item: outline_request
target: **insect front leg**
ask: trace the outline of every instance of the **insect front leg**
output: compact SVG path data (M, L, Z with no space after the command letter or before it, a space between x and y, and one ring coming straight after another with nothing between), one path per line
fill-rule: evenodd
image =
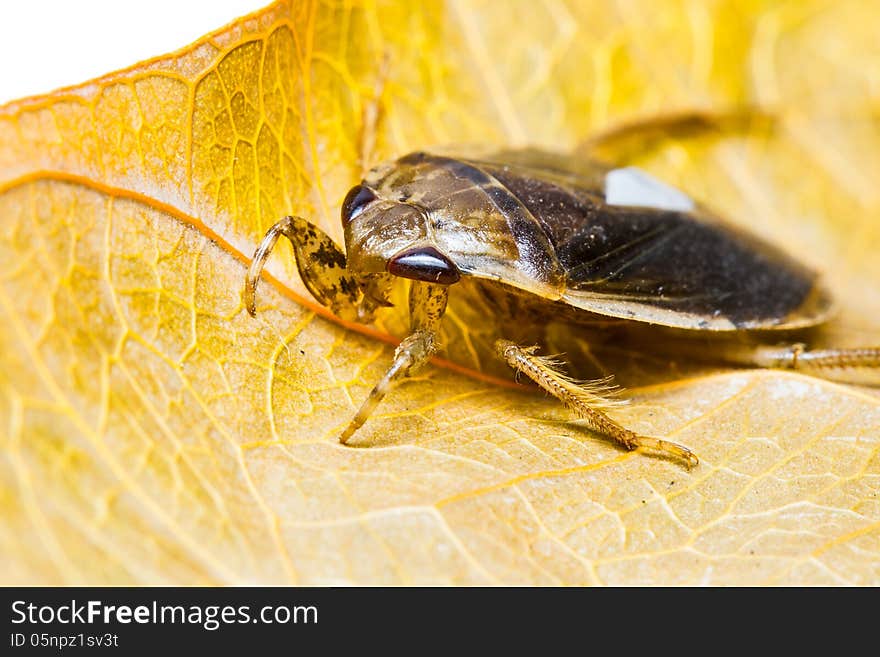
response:
M361 427L395 383L420 369L437 351L437 331L448 301L448 286L436 284L413 281L410 290L410 310L411 334L400 343L395 352L393 362L385 374L374 387L355 416L340 436L340 442L345 444L356 430Z
M385 293L391 282L391 277L385 274L367 275L354 275L347 270L345 254L326 233L310 222L298 216L286 216L269 229L255 253L246 276L244 299L247 310L253 317L256 313L255 295L261 272L267 259L280 236L285 236L292 244L299 274L310 293L323 305L328 307L334 314L345 320L370 321L376 308L387 304Z
M545 390L581 416L591 428L616 440L629 450L643 448L681 460L691 468L699 463L697 456L684 446L657 438L640 435L622 426L607 415L605 409L620 405L622 401L608 397L608 393L614 394L617 390L608 386L607 381L589 382L576 382L559 370L559 364L552 359L536 355L537 347L522 347L508 340L496 340L495 350L516 372L524 374Z

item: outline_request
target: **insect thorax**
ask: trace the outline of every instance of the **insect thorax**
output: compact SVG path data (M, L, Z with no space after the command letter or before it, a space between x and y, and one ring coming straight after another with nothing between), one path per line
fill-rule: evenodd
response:
M398 160L393 167L381 167L366 177L364 184L375 192L376 200L354 216L343 219L349 267L359 271L372 272L385 270L399 253L429 248L446 257L462 274L486 279L502 281L546 298L560 298L564 290L564 276L552 246L540 225L510 192L481 170L463 161L416 152Z

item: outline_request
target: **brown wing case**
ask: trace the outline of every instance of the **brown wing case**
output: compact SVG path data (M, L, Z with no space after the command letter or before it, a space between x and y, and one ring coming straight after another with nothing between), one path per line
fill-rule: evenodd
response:
M829 315L832 301L814 273L778 248L721 221L701 207L692 212L606 205L603 183L608 168L598 163L532 150L504 152L469 162L496 180L532 214L545 231L565 274L566 290L562 299L570 305L597 313L684 328L727 330L747 328L795 328L817 324Z

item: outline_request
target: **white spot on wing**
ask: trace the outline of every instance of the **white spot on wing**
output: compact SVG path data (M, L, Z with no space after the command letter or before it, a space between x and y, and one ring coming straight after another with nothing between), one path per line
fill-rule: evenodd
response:
M605 177L605 201L609 205L647 207L651 208L678 211L690 211L694 209L694 203L692 199L679 190L658 180L635 166L610 170Z

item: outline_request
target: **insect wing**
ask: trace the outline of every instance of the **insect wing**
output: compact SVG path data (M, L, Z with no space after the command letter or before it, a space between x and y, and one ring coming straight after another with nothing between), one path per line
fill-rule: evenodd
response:
M611 169L595 161L532 150L505 152L470 162L495 179L531 213L547 234L567 280L563 300L572 306L600 314L684 328L717 330L795 328L814 325L829 317L832 300L815 273L778 248L726 223L697 205L693 211L670 210L659 207L609 205L606 201L604 182Z

